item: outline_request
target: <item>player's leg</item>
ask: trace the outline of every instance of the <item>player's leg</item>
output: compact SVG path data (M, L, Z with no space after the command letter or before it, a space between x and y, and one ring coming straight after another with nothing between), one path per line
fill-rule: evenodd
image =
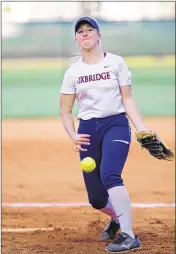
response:
M116 124L114 123L105 135L103 140L102 147L102 159L100 168L101 174L101 178L104 186L108 193L114 209L115 213L119 220L121 229L121 244L117 243L118 244L108 246L107 251L122 252L126 245L131 244L130 249L139 247L139 242L135 238L132 227L132 221L130 201L129 195L125 187L121 176L123 168L127 158L129 150L131 138L130 129L128 122L124 117L118 116L121 117L121 121L118 126L118 119ZM124 123L123 125L122 118L124 118Z
M98 137L95 132L94 127L94 123L93 119L89 120L80 120L78 131L79 134L90 134L90 145L82 145L82 148L86 148L88 150L86 151L80 151L80 160L82 160L87 157L90 157L94 159L96 163L96 168L92 172L88 173L83 172L83 175L86 188L88 195L89 202L92 206L92 207L96 209L100 209L107 205L108 198L108 194L103 185L101 182L100 175L100 171L101 151L98 138ZM102 195L99 194L101 193Z
M87 151L85 152L80 152L80 160L81 160L87 157L90 157L94 159L96 163L96 167L94 171L87 173L83 172L83 175L86 188L88 195L89 202L92 206L94 208L110 216L113 220L106 231L108 230L108 233L110 233L110 238L115 238L115 233L119 230L120 226L118 222L118 219L114 211L110 200L109 199L109 195L102 183L100 175L100 165L102 153L101 152L101 143L97 134L95 131L96 129L94 124L94 120L88 120L86 121L80 120L79 128L78 129L78 133L82 134L85 133L90 134L90 145L88 146L82 146L82 147L87 149ZM104 231L102 236L103 240L109 240L109 239L105 231ZM112 236L112 232L113 234L114 236Z
M102 209L108 204L108 197L109 197L108 193L105 189L101 181L100 174L101 151L101 149L100 144L98 136L95 131L96 129L94 123L94 119L89 119L91 120L80 120L78 129L78 133L81 134L90 134L90 144L89 146L85 145L82 145L82 147L87 149L87 151L85 152L80 151L80 160L82 160L87 157L90 157L94 159L96 163L96 168L92 172L88 173L83 172L83 175L86 188L88 195L89 202L92 206L93 208L101 210ZM107 211L108 213L108 208Z
M102 182L105 188L108 192L114 209L116 214L119 218L119 221L121 226L121 230L129 234L134 237L132 229L130 202L129 196L124 186L121 174L128 155L130 143L130 135L129 126L116 126L109 129L104 138L102 145L102 149L101 172L101 176Z

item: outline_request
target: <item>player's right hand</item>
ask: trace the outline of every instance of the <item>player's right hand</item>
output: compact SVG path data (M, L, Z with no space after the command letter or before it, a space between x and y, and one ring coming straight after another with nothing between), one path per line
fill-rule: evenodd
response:
M88 134L75 134L74 138L73 136L73 141L75 144L76 145L90 145L90 135Z
M77 134L73 137L73 141L75 145L75 146L74 150L78 152L79 151L87 151L87 149L82 148L81 145L90 145L90 135L88 134Z

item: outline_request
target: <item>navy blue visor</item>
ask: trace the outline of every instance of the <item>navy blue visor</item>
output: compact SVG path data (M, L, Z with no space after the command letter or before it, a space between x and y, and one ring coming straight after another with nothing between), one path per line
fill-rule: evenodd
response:
M98 23L96 22L97 21L89 17L83 17L81 18L76 21L75 28L75 33L76 33L80 25L80 24L86 22L84 23L89 23L91 26L99 31L100 31Z

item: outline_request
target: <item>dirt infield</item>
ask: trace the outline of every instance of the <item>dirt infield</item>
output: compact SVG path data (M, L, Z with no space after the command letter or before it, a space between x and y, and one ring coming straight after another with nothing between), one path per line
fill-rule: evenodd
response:
M2 202L7 203L11 203L15 202L22 203L87 202L87 197L79 164L79 156L73 151L72 143L63 129L59 120L55 119L47 120L7 120L2 122ZM100 233L108 221L108 217L95 210L90 207L29 208L25 207L18 208L2 207L2 229L13 228L55 228L51 231L43 232L39 230L33 232L11 233L2 233L2 254L35 254L39 253L46 254L50 253L55 254L101 254L105 253L104 248L107 244L100 241ZM135 140L133 140L128 160L125 166L123 176L125 184L130 194L132 203L163 203L170 204L175 202L175 163L162 161L157 160L149 156L147 152L142 150ZM132 208L134 229L136 234L139 234L142 242L142 249L136 253L149 254L171 254L175 253L174 230L175 226L175 212L173 207L163 207L161 208ZM145 120L149 128L154 130L163 139L175 150L174 144L175 138L175 125L174 118L149 118Z

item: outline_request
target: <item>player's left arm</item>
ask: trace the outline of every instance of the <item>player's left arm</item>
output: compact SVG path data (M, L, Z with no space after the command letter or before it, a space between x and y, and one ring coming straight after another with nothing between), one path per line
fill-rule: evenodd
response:
M138 132L143 131L148 131L148 129L145 124L140 113L137 105L135 100L132 95L131 88L130 84L125 86L120 86L120 90L122 98L123 105L125 109L127 115Z
M120 88L123 104L127 115L129 119L130 119L137 131L136 136L137 140L141 145L141 147L147 149L151 155L158 159L161 159L170 161L174 160L175 156L173 152L170 147L163 142L155 133L147 129L140 113L138 109L138 107L132 95L131 90L131 86L129 85L125 85L127 86L121 86Z
M117 77L121 95L124 108L128 117L131 121L135 128L136 128L137 132L144 131L148 130L146 126L138 109L138 107L132 95L132 78L131 80L132 75L122 57L120 60L117 71Z

